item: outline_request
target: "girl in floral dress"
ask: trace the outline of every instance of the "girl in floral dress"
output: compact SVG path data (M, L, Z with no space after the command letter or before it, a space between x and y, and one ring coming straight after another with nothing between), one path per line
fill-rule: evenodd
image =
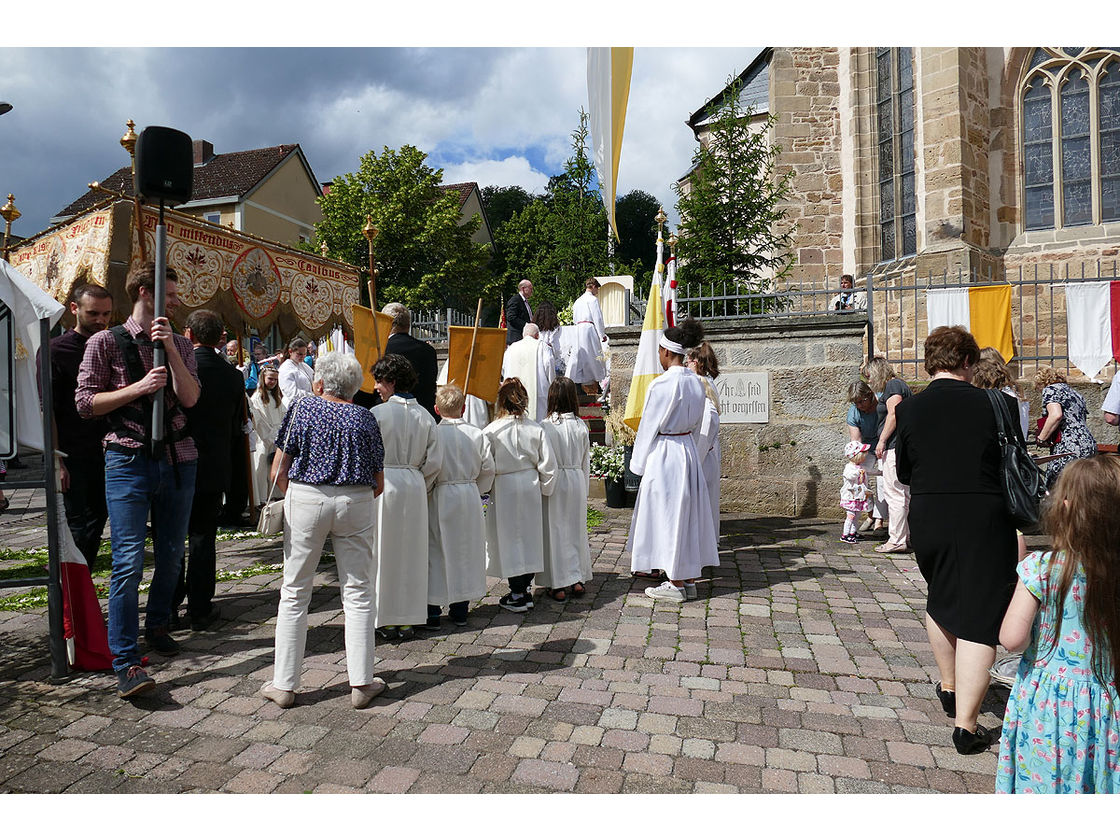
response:
M1115 674L1120 673L1120 560L1115 547L1120 544L1120 457L1100 455L1073 461L1061 474L1044 516L1056 550L1029 554L1018 565L1019 582L1001 627L1000 643L1011 651L1025 649L1005 713L996 782L996 792L1073 792L1120 793L1120 701Z

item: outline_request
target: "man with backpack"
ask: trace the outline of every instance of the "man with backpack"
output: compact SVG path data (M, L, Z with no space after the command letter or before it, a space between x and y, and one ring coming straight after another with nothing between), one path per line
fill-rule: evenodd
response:
M142 578L147 520L151 513L154 544L154 567L145 618L145 639L150 648L167 657L179 653L179 644L168 634L173 596L181 564L196 475L197 453L183 409L194 406L201 391L191 342L173 333L167 317L155 318L155 265L150 262L131 270L124 285L134 308L124 324L98 333L89 339L79 371L75 400L80 417L106 417L110 428L104 439L107 506L110 520L113 558L110 583L108 636L120 697L125 698L152 690L155 683L142 667L138 645L139 625L138 588ZM152 403L157 392L165 399L162 440L153 444ZM166 269L165 309L169 317L179 304L175 271ZM167 364L152 366L155 345L163 344Z

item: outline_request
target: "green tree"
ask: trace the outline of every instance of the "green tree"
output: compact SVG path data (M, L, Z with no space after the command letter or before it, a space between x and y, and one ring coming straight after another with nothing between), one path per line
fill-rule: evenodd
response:
M370 215L380 232L373 244L379 273L377 302L399 301L413 309L452 307L473 313L476 299L496 293L495 284L487 269L490 254L488 246L473 242L471 238L482 222L478 215L461 225L458 195L441 191L442 171L426 165L426 153L408 144L397 150L384 147L380 156L371 150L361 157L357 172L341 175L332 182L328 193L319 199L324 220L316 226L316 242L311 246L315 251L325 241L330 256L368 269L368 244L361 231Z
M579 126L572 134L572 154L566 162L564 172L550 179L547 193L514 215L495 233L496 243L504 261L503 284L509 295L520 278L533 280L535 299L550 300L562 309L583 292L583 283L588 277L607 273L606 216L596 188L594 168L587 154L588 116L581 109Z
M615 244L616 271L620 265L640 265L642 277L648 279L655 268L657 227L655 217L662 205L655 196L640 190L633 190L616 199L616 219L620 241ZM641 279L635 274L635 280Z
M496 233L509 219L529 206L537 196L532 195L522 187L514 185L502 187L494 186L487 186L481 189L481 201L491 228L492 232Z
M770 144L767 137L776 117L770 114L760 126L751 127L752 111L739 102L740 82L731 79L712 125L707 144L699 147L692 157L693 170L686 186L674 185L681 222L676 251L680 279L695 282L732 285L743 293L769 292L771 280L785 276L793 266L792 241L793 228L781 205L788 195L792 171L778 175L774 167L779 148Z

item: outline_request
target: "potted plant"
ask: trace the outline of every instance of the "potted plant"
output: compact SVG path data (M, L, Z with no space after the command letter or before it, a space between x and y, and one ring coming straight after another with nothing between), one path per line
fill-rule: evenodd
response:
M626 490L636 492L640 483L641 477L631 472L629 466L636 434L632 428L626 424L623 418L623 410L607 412L604 416L605 426L610 435L610 439L615 446L621 446L624 453L624 465L623 482Z
M623 478L625 470L625 455L622 447L593 444L591 448L590 467L591 475L604 479L604 484L606 503L608 507L619 508L626 506L626 493Z

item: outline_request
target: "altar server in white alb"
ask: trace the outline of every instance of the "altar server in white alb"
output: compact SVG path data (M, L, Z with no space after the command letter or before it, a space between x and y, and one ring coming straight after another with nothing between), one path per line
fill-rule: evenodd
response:
M646 595L656 600L686 601L685 582L699 577L703 566L718 566L718 553L712 525L712 512L697 443L706 412L706 398L702 380L683 364L688 348L698 346L704 334L701 325L690 317L678 326L666 329L660 340L659 359L665 372L649 385L632 454L630 469L643 477L637 497L627 548L631 551L633 572L663 569L669 579L657 587L645 588Z
M437 389L435 407L442 420L436 427L441 449L441 466L428 498L428 628L439 628L443 606L447 607L450 619L457 626L466 626L470 601L482 598L486 593L486 563L485 522L481 496L491 490L494 474L494 463L488 439L482 430L463 420L465 401L463 392L456 385L443 385Z
M526 389L528 400L526 417L538 422L544 417L546 408L548 389L554 377L550 347L539 339L539 329L535 323L530 322L523 327L523 339L508 346L503 357L502 374L503 380L517 378Z
M605 352L607 338L598 296L600 285L598 279L590 278L585 283L586 292L573 303L572 313L575 330L566 375L581 386L600 382L606 378Z
M487 572L490 576L507 578L511 592L499 600L500 607L515 612L525 612L533 606L530 588L533 576L544 569L542 497L552 494L556 478L556 461L542 427L527 416L528 398L525 388L519 380L511 379L502 384L496 399L498 418L484 429L490 442L495 464L495 476L486 518L487 544Z
M569 595L580 598L592 576L590 550L586 532L590 469L590 443L588 426L578 415L578 391L574 381L561 376L550 386L546 418L541 423L557 463L557 476L552 494L543 499L544 568L535 581L556 601L565 601Z
M411 392L417 381L415 369L407 359L397 354L387 354L374 365L372 371L382 403L371 409L381 431L384 448L384 490L377 502L378 537L377 542L378 572L376 586L376 616L379 638L388 641L411 637L413 625L426 623L428 596L428 494L441 468L442 455L434 418L416 401Z
M720 500L721 450L719 438L720 419L718 394L715 389L715 380L719 375L718 360L710 343L704 340L698 347L689 348L686 356L688 368L699 376L704 386L706 397L706 410L698 441L698 450L701 456L705 482L708 488L716 542L718 547L720 524ZM685 588L690 599L695 598L695 585L691 584Z

